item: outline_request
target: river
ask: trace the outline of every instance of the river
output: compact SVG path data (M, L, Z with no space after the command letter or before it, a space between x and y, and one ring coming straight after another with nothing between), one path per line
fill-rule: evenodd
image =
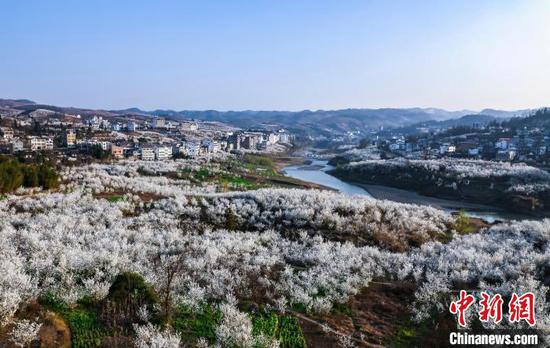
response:
M456 212L463 209L467 215L481 218L491 223L498 220L516 220L533 219L533 217L520 214L511 213L495 207L424 196L414 192L385 186L375 185L368 185L345 182L327 173L330 170L334 168L324 160L312 160L310 164L302 164L289 166L283 169L285 175L297 179L317 184L337 190L345 194L352 195L359 195L390 200L402 203L408 203L426 205L441 209L449 213Z

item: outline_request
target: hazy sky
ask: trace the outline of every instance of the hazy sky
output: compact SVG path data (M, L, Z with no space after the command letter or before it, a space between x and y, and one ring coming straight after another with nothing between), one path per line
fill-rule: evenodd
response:
M122 108L135 106L147 109L159 108L240 110L245 109L329 109L355 107L393 107L430 106L451 109L479 109L487 107L513 109L550 105L550 0L440 1L345 1L253 0L243 1L136 1L82 1L0 0L0 98L29 98L42 103L99 108Z

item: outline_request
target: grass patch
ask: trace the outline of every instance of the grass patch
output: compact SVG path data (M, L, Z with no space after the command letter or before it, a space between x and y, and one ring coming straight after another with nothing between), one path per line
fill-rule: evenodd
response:
M77 308L70 308L60 299L51 293L47 293L40 296L38 300L41 305L50 310L62 316L69 326L71 333L71 337L72 347L79 348L86 348L101 347L103 339L110 334L108 331L98 320L96 311L92 306L93 302L86 298L79 301Z
M68 308L65 302L56 296L49 292L48 291L47 293L40 295L38 299L39 304L50 310L60 314L61 314L69 309Z
M470 223L470 219L467 215L464 210L460 210L458 215L454 222L453 227L459 234L469 234L473 233L477 231L476 227L474 226Z
M405 320L402 326L398 328L395 334L387 338L385 346L396 348L417 347L433 347L446 346L448 342L449 333L456 330L456 324L454 320L448 312L442 313L432 310L429 317L421 322L416 322L410 317Z
M278 332L279 320L279 316L273 312L268 313L259 313L254 315L252 320L253 328L253 335L256 336L263 335L270 338L275 338Z
M229 189L229 187L233 187L238 189L241 190L249 190L257 188L257 185L253 183L249 180L248 179L231 175L223 175L223 176L219 178L216 182L224 186L225 189Z
M404 347L409 347L417 342L418 333L416 329L412 327L401 327L398 331L394 339L390 344L391 347L398 348Z
M215 304L205 304L197 310L193 310L186 306L181 305L177 309L172 322L172 326L182 337L185 344L192 345L200 338L205 338L211 344L215 344L216 340L216 328L222 320L222 314ZM276 312L260 310L249 314L252 324L252 332L255 337L262 335L267 338L274 339L278 339L281 343L280 347L289 348L306 348L306 343L305 338L297 318L287 315L281 315Z
M121 201L122 201L126 198L125 197L124 195L111 195L113 196L106 197L106 199L108 202L115 203Z
M285 315L285 316L280 317L279 332L280 347L285 348L306 348L306 343L304 335L299 323L298 319L295 317Z
M191 343L201 337L206 339L213 344L216 338L215 330L222 318L221 312L217 309L215 305L207 304L201 307L200 309L195 311L188 307L181 305L177 309L173 319L172 325L176 332L180 333L184 340L189 340Z
M96 313L92 311L83 309L77 309L64 314L64 317L68 322L71 332L72 347L79 348L100 347L102 343L103 338L107 336L107 330L98 322Z
M264 156L245 154L244 159L245 163L246 163L258 166L271 168L275 165L274 164L271 158Z
M278 339L282 348L306 348L306 341L299 322L297 318L289 315L281 315L275 312L266 312L260 311L252 314L253 334L255 337L262 335L267 338L274 339Z
M274 161L269 157L256 155L246 154L244 157L243 167L249 170L254 172L254 174L263 177L274 177L281 176L275 169Z
M348 303L335 303L333 306L333 311L337 313L346 314L344 315L352 316L353 312L351 308Z
M193 177L197 180L200 181L205 181L213 176L212 175L206 168L202 168L200 169L194 173Z

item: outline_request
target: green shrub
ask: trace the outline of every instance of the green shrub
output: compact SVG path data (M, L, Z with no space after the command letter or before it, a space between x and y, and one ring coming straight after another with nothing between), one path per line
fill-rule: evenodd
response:
M237 228L237 217L231 208L227 207L225 211L225 228L230 231L235 231Z
M37 187L39 186L45 189L57 188L59 185L59 178L54 168L44 163L39 165L31 164L22 164L15 158L7 156L0 156L0 194L14 191L21 186L30 187Z
M470 220L468 216L466 214L464 210L460 210L459 214L455 220L453 227L460 234L469 234L475 232L475 227L470 225Z
M209 178L211 175L208 169L202 168L195 172L194 177L196 180L203 181Z
M41 294L38 298L38 303L47 308L57 313L62 313L66 311L67 309L67 305L62 299L50 292L45 292L47 293Z
M150 304L155 304L159 302L158 296L154 291L151 286L147 284L141 275L130 272L125 272L118 275L115 279L109 290L107 297L107 300L117 303L126 303L130 298Z

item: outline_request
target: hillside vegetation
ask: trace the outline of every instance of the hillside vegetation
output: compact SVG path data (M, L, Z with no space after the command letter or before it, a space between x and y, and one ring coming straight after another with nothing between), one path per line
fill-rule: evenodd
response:
M447 308L456 290L467 284L469 289L495 291L507 297L514 291L535 291L537 302L537 331L547 328L550 320L547 301L550 235L550 220L517 222L496 225L476 233L458 234L454 219L440 210L314 190L266 189L243 192L220 192L216 183L193 184L187 179L173 174L208 167L210 171L220 170L226 161L207 163L189 160L166 162L125 162L68 168L61 173L62 183L58 191L26 195L10 195L0 202L0 271L0 339L14 337L19 327L33 325L37 328L52 328L52 314L69 328L73 347L123 346L149 347L153 346L294 347L315 346L322 341L341 346L393 345L397 341L422 339L421 326L432 331L448 320ZM389 309L402 312L388 319L383 310L368 305L375 298L385 302ZM42 330L33 340L48 338ZM383 321L385 330L374 330ZM120 199L107 199L115 193Z
M477 160L456 159L420 160L394 159L390 160L369 160L353 162L338 167L330 173L346 180L362 183L384 185L412 190L425 195L461 200L497 206L520 212L546 216L550 215L550 174L543 170L522 164L516 164Z

